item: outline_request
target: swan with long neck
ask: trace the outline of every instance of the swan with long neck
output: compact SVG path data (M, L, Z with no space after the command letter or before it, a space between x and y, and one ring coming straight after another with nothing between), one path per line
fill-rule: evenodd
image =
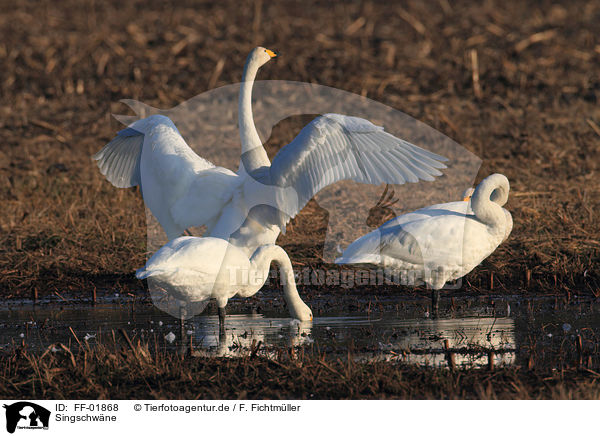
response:
M180 237L171 241L159 249L135 275L140 279L148 279L184 304L204 302L212 298L216 300L219 311L220 326L224 324L225 310L228 300L234 296L249 297L255 294L264 284L269 274L270 263L274 262L279 267L284 293L284 297L292 317L304 321L312 320L312 312L299 296L295 283L292 265L286 253L281 247L274 245L261 246L250 258L237 247L220 238L204 237Z
M256 47L248 56L244 67L240 89L238 109L238 123L242 148L241 155L240 166L238 172L244 170L249 173L263 166L270 166L271 163L263 146L255 126L252 109L252 88L259 68L270 60L277 57L277 53L271 50L260 47Z
M255 294L263 285L269 274L270 266L272 262L278 266L284 292L283 295L289 310L292 317L301 321L312 320L312 313L309 307L304 303L300 297L296 286L293 268L290 259L284 250L280 247L276 245L265 245L258 248L251 258L250 263L251 269L257 271L257 276L261 279L247 290L238 292L239 296L247 297Z
M204 298L216 298L221 309L231 295L256 292L263 282L255 289L226 280L214 269L223 265L245 265L264 246L272 246L288 221L296 215L314 195L327 186L342 180L371 184L393 184L414 183L420 180L432 181L439 176L447 159L394 136L367 120L339 114L326 114L318 117L305 126L295 139L280 150L271 163L257 133L252 116L252 86L259 68L276 55L270 50L258 46L249 55L246 61L240 92L238 120L242 150L238 173L214 165L194 153L167 117L155 115L134 122L94 156L103 175L117 187L140 186L145 203L164 229L170 242L153 256L138 277L160 279L163 288L172 290L173 295L183 301L199 301ZM297 293L287 262L272 249L275 261L285 266L289 279L286 294L291 300L290 310L306 311L293 295ZM206 240L188 243L197 250L186 248L186 239L178 238L188 227L206 225ZM237 253L231 261L214 261L209 246L227 247L226 253ZM157 267L163 258L169 259L167 269ZM182 249L185 256L176 253Z
M493 174L484 179L476 188L470 200L433 205L395 218L350 244L335 262L339 264L372 264L384 267L395 279L405 285L414 286L425 283L437 292L449 281L457 279L467 274L493 252L510 234L513 224L511 214L502 207L508 201L509 181L503 174ZM434 299L439 299L439 293L434 292Z
M506 228L506 216L502 207L508 201L509 187L509 183L507 178L500 174L493 174L482 181L474 192L471 201L471 207L475 215L480 222L486 224L490 230L498 230Z
M256 131L252 114L252 88L259 68L275 57L275 52L258 46L247 57L239 95L238 120L242 150L239 168L236 173L225 168L218 167L196 155L167 116L155 115L134 122L94 156L101 172L116 187L140 186L145 203L164 229L169 240L179 237L189 227L205 225L207 229L204 235L225 239L245 251L249 258L261 245L273 244L288 221L298 213L314 195L327 186L342 180L353 180L359 183L376 184L387 183L394 184L413 183L422 180L431 181L442 174L439 170L447 167L442 162L448 159L388 134L384 129L364 119L338 114L326 114L318 117L306 125L293 141L282 148L271 163Z

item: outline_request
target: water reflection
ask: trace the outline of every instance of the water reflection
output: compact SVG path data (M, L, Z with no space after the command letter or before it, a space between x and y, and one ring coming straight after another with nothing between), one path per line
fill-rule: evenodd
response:
M262 315L231 315L227 317L225 334L219 334L218 317L204 317L194 324L194 330L185 332L190 336L197 355L227 356L232 357L246 355L261 344L260 354L272 357L279 348L293 348L313 343L311 333L313 321L301 322L287 318L267 318Z
M494 366L511 365L516 363L516 349L515 328L514 321L510 318L479 317L477 318L464 318L421 320L401 320L391 323L396 330L401 332L395 334L398 339L386 342L380 342L379 346L383 352L381 357L385 360L398 360L403 362L435 367L448 366L448 352L452 352L454 362L457 366L468 367L488 365L488 352L493 351Z
M378 300L374 316L356 316L357 310L346 302L317 306L315 321L307 325L291 323L286 310L275 305L269 306L265 314L228 316L226 336L219 338L217 316L201 315L185 322L182 342L179 321L148 303L116 300L108 300L95 306L66 303L42 303L34 306L26 301L0 304L0 352L25 345L29 351L43 351L58 341L77 351L79 341L83 344L113 344L113 331L117 340L122 342L118 329L123 329L134 343L146 341L151 349L158 347L163 352L187 352L191 344L198 354L229 356L249 355L260 342L259 354L278 357L282 353L313 353L333 360L351 358L373 361L396 361L431 366L447 366L445 343L446 339L457 366L487 365L487 351L494 349L494 363L519 366L562 370L582 362L595 372L600 366L600 299L590 298L565 299L551 298L525 299L519 295L508 299L457 299L442 319L425 318L426 308L421 300L387 298ZM506 300L510 301L510 317L506 308ZM246 305L237 310L250 312ZM176 339L170 343L165 337Z
M453 352L455 365L464 367L488 365L488 350L494 350L494 362L496 366L514 364L516 359L515 327L513 319L488 317L443 319L406 319L402 320L392 317L375 319L367 317L322 317L308 323L294 323L289 320L240 315L228 318L226 335L219 337L216 317L199 325L193 336L203 355L236 356L247 354L261 341L263 347L261 354L270 356L274 349L314 344L332 353L338 351L345 354L350 347L355 359L363 361L396 361L429 366L447 366L447 348Z
M227 316L225 335L220 335L217 316L199 316L187 321L182 332L178 321L149 305L125 306L107 304L102 306L40 307L34 309L30 306L11 310L0 310L0 348L4 349L23 344L33 350L43 349L56 342L71 344L81 341L92 344L109 340L112 331L123 329L131 338L139 338L157 344L163 349L176 351L192 346L196 355L227 356L243 356L253 352L268 357L275 357L283 351L292 353L300 346L343 358L350 356L361 361L397 361L434 367L447 365L447 347L454 353L454 360L457 366L472 366L487 365L488 350L495 350L494 359L496 365L510 365L516 362L515 322L509 317L476 316L444 319L428 319L421 316L409 319L387 314L379 318L364 316L345 316L317 317L311 322L301 323L286 317L267 316L260 314Z

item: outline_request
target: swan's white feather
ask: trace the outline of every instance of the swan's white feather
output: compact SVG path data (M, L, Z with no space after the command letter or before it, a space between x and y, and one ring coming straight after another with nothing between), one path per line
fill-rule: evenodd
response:
M235 295L246 297L253 295L260 289L268 277L269 266L273 260L279 264L282 276L287 278L284 284L284 296L291 314L296 318L303 320L312 320L312 312L299 296L293 278L293 269L288 256L280 247L273 245L262 245L250 258L239 248L220 238L206 237L179 237L169 242L159 249L148 261L145 267L138 270L135 275L141 279L147 278L185 304L203 302L215 297L220 307L224 307L229 299Z
M215 167L214 169L201 171L197 173L189 185L186 193L178 198L173 204L171 208L171 213L174 220L180 228L184 229L201 224L206 225L210 232L224 207L231 199L234 192L240 185L241 179L227 169L220 167Z
M242 147L242 162L237 173L215 166L192 151L169 118L157 114L134 122L96 155L101 170L115 186L140 185L144 201L165 231L169 241L179 236L190 226L207 225L207 236L222 238L241 248L250 257L260 246L274 243L290 218L296 215L313 196L326 186L347 179L370 184L416 182L420 180L431 180L440 175L446 159L387 133L383 128L364 119L338 114L327 114L318 117L302 129L296 138L276 155L271 166L261 143L252 120L251 99L252 84L259 67L271 59L268 50L258 47L247 58L239 101L239 122Z
M171 295L186 302L198 302L207 300L211 298L223 298L228 299L237 293L236 283L231 281L229 266L248 271L250 267L249 259L241 250L222 239L207 237L202 238L194 237L180 237L174 239L162 247L149 259L144 268L139 269L136 273L136 278L153 278L161 286L166 287Z
M114 186L123 187L140 185L145 203L163 226L169 239L180 236L187 227L204 225L212 226L231 197L240 180L233 171L220 167L216 167L210 162L200 157L190 148L173 123L167 116L155 115L135 122L128 128L122 131L108 144L94 156L101 171Z
M439 289L448 281L462 277L478 265L496 249L508 236L512 228L512 218L509 212L496 204L492 209L496 215L495 225L483 222L473 210L471 201L460 201L430 206L395 218L350 244L335 262L339 264L350 264L363 263L379 265L394 272L419 271L423 272L418 282L407 284L417 285L425 282L435 289ZM480 186L496 182L508 192L508 182L504 176L495 174L484 180ZM488 198L487 203L493 203Z
M447 159L395 137L384 131L383 127L377 126L365 119L337 114L326 114L315 119L305 126L292 142L281 149L275 157L270 168L270 182L279 187L293 187L297 193L297 204L277 204L277 207L293 216L317 193L326 186L338 181L350 179L360 183L379 184L384 183L399 184L421 180L432 180L441 173L438 169L447 168L442 162Z
M142 133L130 128L127 128L118 132L117 136L92 157L96 160L101 173L115 186L121 188L126 188L136 186L140 184L140 174L139 163L144 137Z

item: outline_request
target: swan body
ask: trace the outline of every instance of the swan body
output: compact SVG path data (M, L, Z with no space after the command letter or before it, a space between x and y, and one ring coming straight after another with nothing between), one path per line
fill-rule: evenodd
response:
M185 303L195 303L215 299L220 310L224 310L228 300L234 296L249 297L255 294L264 284L269 274L269 268L272 261L279 265L284 288L284 296L292 317L304 321L312 320L312 311L300 298L295 283L293 269L288 256L281 247L274 245L265 245L258 248L250 258L239 248L220 238L206 237L186 237L177 238L169 242L159 249L135 275L140 279L153 279L172 296Z
M175 126L169 118L161 115L155 115L135 122L129 127L119 132L115 138L94 156L101 172L114 186L123 187L140 186L144 202L161 224L170 240L178 236L190 226L205 224L211 228L219 216L219 210L231 197L239 179L234 172L222 167L217 167L199 156L187 145Z
M360 183L377 184L383 183L398 184L430 180L442 174L445 158L395 137L365 119L337 114L326 114L318 117L305 126L295 139L280 150L271 163L261 142L253 121L251 104L252 86L259 68L277 55L270 50L258 46L249 55L246 62L240 91L238 120L242 149L238 172L215 166L194 153L168 118L156 115L137 121L122 131L94 156L103 175L116 187L140 186L144 200L171 240L181 235L187 227L206 225L206 236L224 239L243 250L249 259L260 246L274 244L280 232L285 230L286 223L300 211L309 200L323 188L338 181L350 179Z
M508 179L500 174L493 174L484 179L476 188L470 201L460 201L433 205L395 218L350 244L343 253L335 262L339 264L365 263L379 265L393 272L412 274L414 281L406 284L418 285L425 283L434 289L441 289L447 281L454 280L467 274L493 252L508 236L512 228L512 218L509 212L502 207L508 199L509 185Z

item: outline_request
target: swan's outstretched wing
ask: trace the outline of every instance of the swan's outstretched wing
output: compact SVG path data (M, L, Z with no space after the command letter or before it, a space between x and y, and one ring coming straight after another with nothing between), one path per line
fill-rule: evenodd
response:
M126 128L118 132L116 137L93 156L102 174L115 186L121 188L136 186L142 184L140 166L145 165L166 183L175 183L183 176L208 169L215 168L214 164L200 157L190 148L173 123L168 117L160 115L154 115L136 121ZM142 150L145 143L148 148L146 161L142 164Z
M230 199L237 180L235 173L215 165L199 156L190 148L173 123L169 118L161 115L154 115L137 121L118 133L116 137L94 156L102 173L114 186L121 187L140 186L146 205L158 220L170 239L180 235L188 227L214 224L224 206Z
M92 157L96 161L100 171L110 183L119 188L126 188L140 185L140 169L139 164L144 137L143 133L131 128L127 128L118 132L116 137Z
M437 169L447 168L442 162L447 159L396 137L384 131L383 127L377 126L364 119L336 114L326 114L315 119L306 126L293 141L280 150L273 160L270 170L270 183L280 188L293 188L297 193L297 199L284 196L287 204L277 204L278 209L292 217L305 206L308 201L323 188L338 181L350 179L360 183L375 184L387 183L392 184L414 183L420 180L432 181L435 177L443 174Z

